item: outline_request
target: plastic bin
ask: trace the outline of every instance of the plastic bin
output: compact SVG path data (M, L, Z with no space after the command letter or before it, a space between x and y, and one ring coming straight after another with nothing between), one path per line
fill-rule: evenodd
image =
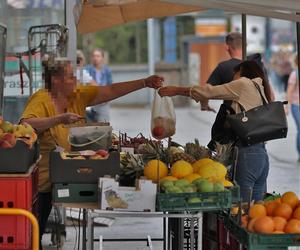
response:
M275 250L287 249L292 246L300 246L300 234L258 234L249 232L245 229L238 225L238 224L232 217L228 216L229 217L225 217L225 224L228 229L233 236L248 250L271 250L277 249Z
M55 203L96 203L98 200L98 184L54 184L53 187L52 194L53 198L52 198Z
M98 183L98 178L107 175L114 176L120 174L120 154L117 152L111 152L108 159L91 160L71 159L62 159L60 153L56 152L50 152L50 178L52 183L87 183L89 184L94 183Z
M96 151L102 149L106 150L110 148L112 144L112 127L110 126L106 126L97 125L93 126L86 126L72 127L69 129L70 133L69 138L69 142L73 151L91 150L95 150Z
M33 213L38 218L37 185L38 171L36 166L32 166L27 174L0 175L0 208L20 208L25 209ZM17 249L31 249L31 226L29 220L23 216L1 216L0 221L0 249L10 249L8 250Z

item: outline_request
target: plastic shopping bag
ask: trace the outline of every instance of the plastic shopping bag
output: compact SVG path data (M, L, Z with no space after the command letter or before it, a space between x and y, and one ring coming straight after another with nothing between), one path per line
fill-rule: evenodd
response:
M151 127L152 136L157 139L160 140L174 135L176 130L176 117L173 102L171 98L169 97L160 97L156 90L155 92L152 106Z

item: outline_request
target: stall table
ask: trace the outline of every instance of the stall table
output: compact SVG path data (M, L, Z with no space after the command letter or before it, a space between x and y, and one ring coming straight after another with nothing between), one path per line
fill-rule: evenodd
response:
M164 221L163 235L163 239L153 239L157 241L160 240L164 242L164 250L168 250L168 240L166 239L167 231L166 220L169 218L174 218L181 219L190 218L198 221L198 234L197 238L198 244L197 250L202 250L202 226L203 212L199 211L196 213L174 213L152 212L139 212L121 211L99 210L98 203L55 203L56 206L61 206L67 208L72 208L83 209L83 216L82 225L83 229L82 234L82 250L94 250L94 241L100 241L100 250L103 249L102 245L103 239L100 235L98 240L94 240L94 231L93 220L96 218L103 217L122 218L120 217L151 218L162 218ZM194 223L190 223L191 225L190 232L191 230L191 250L196 250L193 243L195 239L194 230ZM152 249L151 238L152 237L148 236L147 241L150 249ZM136 240L137 239L126 239L126 241L140 241L140 239ZM125 239L115 239L121 241L125 241Z

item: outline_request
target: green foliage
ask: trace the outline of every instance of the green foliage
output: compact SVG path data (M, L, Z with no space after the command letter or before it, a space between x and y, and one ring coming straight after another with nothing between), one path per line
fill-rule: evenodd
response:
M110 63L112 64L135 63L146 63L148 55L147 46L147 22L145 21L143 22L139 22L126 24L107 29L97 33L93 34L92 42L91 46L94 48L97 47L102 48L109 53ZM185 35L194 34L194 18L189 16L182 16L177 18L177 33L178 35L177 40L178 52L180 45L180 38ZM83 44L83 37L80 35L78 35L77 40L78 48L82 50ZM160 18L161 28L161 38L163 39L163 23L164 18ZM84 48L85 51L89 49ZM163 42L160 44L163 46ZM162 47L162 52L164 48Z

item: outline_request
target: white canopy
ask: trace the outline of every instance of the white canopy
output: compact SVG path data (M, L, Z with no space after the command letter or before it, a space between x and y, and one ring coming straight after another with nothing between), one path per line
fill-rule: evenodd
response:
M205 9L221 9L227 11L250 15L274 18L300 22L300 15L296 15L300 12L300 0L82 0L82 3L76 5L74 9L74 14L78 33L89 33L99 31L113 26L135 21L141 21L153 17L159 17L168 16L198 11Z
M300 15L296 15L300 12L300 0L183 0L186 5L198 6L202 8L213 9L221 9L227 11L250 15L267 17L288 20L293 21L300 22ZM166 0L167 2L174 3L182 3L182 0Z
M164 0L85 0L81 3L76 5L74 9L74 14L78 32L84 34L99 31L113 26L135 21L141 21L149 18L156 17L171 16L183 13L193 12L202 10L198 7L195 7L181 2L176 4L168 2Z

